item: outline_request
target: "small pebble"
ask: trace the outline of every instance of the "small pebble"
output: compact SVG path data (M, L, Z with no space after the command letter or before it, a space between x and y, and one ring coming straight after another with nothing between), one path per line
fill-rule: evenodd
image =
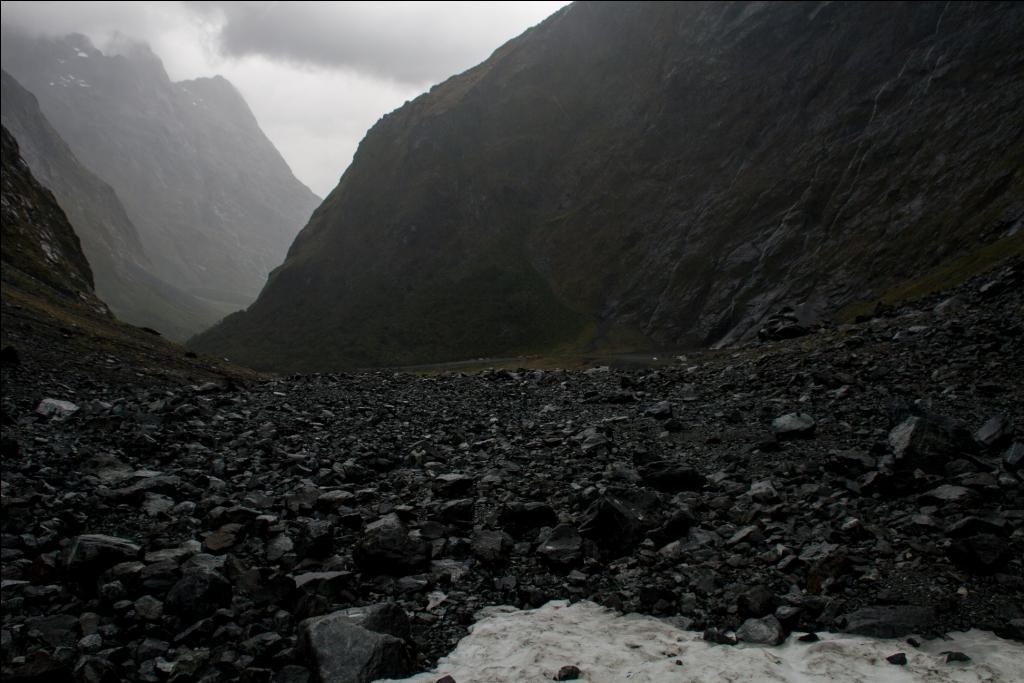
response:
M557 681L570 681L579 679L581 672L577 666L571 665L567 665L562 667L561 667L555 679Z

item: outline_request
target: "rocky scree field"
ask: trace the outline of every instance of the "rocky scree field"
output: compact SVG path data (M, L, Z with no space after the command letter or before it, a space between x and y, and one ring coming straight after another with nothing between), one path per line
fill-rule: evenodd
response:
M502 370L424 375L383 371L264 379L240 376L189 383L177 375L132 374L118 358L76 364L59 353L61 337L36 342L4 332L2 415L2 666L5 681L366 681L426 668L451 649L486 605L538 606L552 599L588 599L617 609L661 616L717 642L778 642L787 632L832 630L891 637L980 627L1017 640L1024 638L1023 390L1024 266L1018 258L954 290L801 336L688 356L670 369Z

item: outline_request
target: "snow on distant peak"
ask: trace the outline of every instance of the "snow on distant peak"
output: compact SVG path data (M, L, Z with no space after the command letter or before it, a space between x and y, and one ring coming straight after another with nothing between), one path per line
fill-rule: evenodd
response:
M67 74L67 75L59 77L59 82L62 87L67 87L71 85L76 85L80 87L93 87L89 83L84 80L77 77L72 74ZM54 82L50 81L50 85L53 86Z
M80 49L75 48L76 53L79 58L88 58L89 56L88 54Z
M780 647L712 645L704 641L700 633L684 631L658 619L636 615L622 615L592 603L556 601L532 611L504 607L483 609L480 619L452 653L440 660L435 671L404 679L404 683L431 683L448 674L459 683L504 683L553 680L563 666L576 665L587 683L702 683L712 681L756 681L760 683L808 683L826 681L830 683L971 683L1024 681L1024 644L1001 639L991 633L974 630L922 643L917 650L902 639L880 639L821 633L819 643L802 643L792 637ZM961 651L972 659L964 663L946 663L945 651ZM891 665L885 658L899 652L906 653L907 665Z

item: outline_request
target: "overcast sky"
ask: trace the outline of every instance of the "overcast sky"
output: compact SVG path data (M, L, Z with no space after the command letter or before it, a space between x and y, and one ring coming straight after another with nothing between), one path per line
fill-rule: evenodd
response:
M384 115L433 85L486 59L498 47L568 3L564 2L2 2L2 22L6 27L53 35L81 32L106 52L119 36L145 42L161 57L172 80L220 74L229 79L244 95L263 129L290 164L296 176L322 197L333 189L368 128Z

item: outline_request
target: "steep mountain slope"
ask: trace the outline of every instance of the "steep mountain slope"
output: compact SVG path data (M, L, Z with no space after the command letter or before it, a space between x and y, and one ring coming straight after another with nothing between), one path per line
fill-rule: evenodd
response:
M80 237L83 251L93 271L96 293L121 320L137 325L151 327L179 341L214 323L221 317L214 308L162 281L152 274L153 267L145 252L137 232L113 189L83 166L48 122L40 110L36 98L7 73L2 71L2 95L0 109L3 125L19 140L21 154L37 179L53 192Z
M38 98L43 113L83 165L112 186L139 234L156 276L225 313L250 303L266 280L267 273L280 263L292 239L319 201L295 176L260 128L242 97L221 77L171 83L159 59L147 47L135 46L116 56L104 55L80 35L52 41L5 33L2 50L3 67Z
M46 291L59 297L88 303L99 309L105 308L93 294L93 276L76 234L52 194L35 179L20 153L17 143L6 127L2 127L2 191L0 195L0 229L2 236L2 279L5 287Z
M1024 155L1020 111L1024 96L1024 6L1013 3L579 3L575 3L501 48L481 65L446 82L379 121L363 141L350 168L298 238L255 304L194 340L194 345L258 367L305 370L512 354L572 344L629 341L660 347L685 347L741 339L781 305L798 305L801 315L828 315L988 244L1007 239L1004 249L1020 251Z

